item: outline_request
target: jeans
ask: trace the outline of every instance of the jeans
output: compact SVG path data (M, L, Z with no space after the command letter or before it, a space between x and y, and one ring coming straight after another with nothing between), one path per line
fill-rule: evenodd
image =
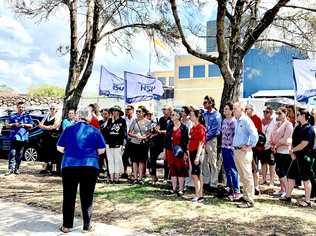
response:
M25 145L26 147L26 142L18 141L12 141L8 159L8 167L9 171L18 170L19 170L20 165L23 158L24 151Z
M234 159L234 151L231 149L226 148L222 148L222 152L224 167L226 175L227 181L227 186L231 188L235 194L240 192L239 179L238 171L237 170Z
M95 188L98 172L97 168L91 167L67 167L62 170L63 192L63 226L67 228L72 228L73 226L75 206L76 197L78 185L79 183L80 189L80 197L82 213L83 221L83 230L88 230L91 222L92 210L93 195Z

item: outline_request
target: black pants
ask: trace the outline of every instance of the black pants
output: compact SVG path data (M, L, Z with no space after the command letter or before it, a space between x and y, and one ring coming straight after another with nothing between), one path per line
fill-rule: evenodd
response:
M148 164L149 170L151 176L157 176L157 161L158 157L162 151L162 149L160 147L153 145L151 146L150 147L150 155Z
M78 185L79 183L80 189L80 197L82 213L83 221L83 230L88 230L91 221L92 211L93 194L94 192L98 171L96 168L90 167L67 167L62 170L63 190L63 226L67 228L72 228L73 226L75 206L76 197Z
M125 144L125 149L123 154L122 156L122 160L124 169L124 173L126 171L128 166L131 166L129 159L130 159L130 142L127 142L126 146Z

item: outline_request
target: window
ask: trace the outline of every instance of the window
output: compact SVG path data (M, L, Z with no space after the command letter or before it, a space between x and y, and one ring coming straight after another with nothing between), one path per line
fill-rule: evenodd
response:
M219 67L215 64L209 64L208 69L208 76L211 77L217 77L221 76L221 73Z
M204 78L205 76L205 65L196 65L194 66L193 67L193 77L196 78Z
M190 66L179 66L179 77L180 79L185 78L190 78Z
M169 86L175 86L175 82L174 77L169 77Z
M163 86L166 86L166 77L158 77L158 80L162 82Z

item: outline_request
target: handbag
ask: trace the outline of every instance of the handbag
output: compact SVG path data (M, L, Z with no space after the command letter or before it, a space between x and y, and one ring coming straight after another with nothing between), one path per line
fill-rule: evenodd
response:
M178 158L183 158L184 154L184 152L181 146L179 145L174 145L172 149L173 155Z
M148 140L141 140L140 143L141 144L145 145L149 147L149 143ZM141 130L140 126L136 118L135 120L137 125L139 129L141 135L143 136L144 135L142 131Z

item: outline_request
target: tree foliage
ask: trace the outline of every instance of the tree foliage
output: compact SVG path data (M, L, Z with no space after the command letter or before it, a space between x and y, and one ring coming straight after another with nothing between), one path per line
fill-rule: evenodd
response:
M64 88L56 86L44 84L44 85L33 86L29 87L27 93L29 94L27 95L38 97L52 97L52 96L56 97L60 97L60 98L64 96Z

